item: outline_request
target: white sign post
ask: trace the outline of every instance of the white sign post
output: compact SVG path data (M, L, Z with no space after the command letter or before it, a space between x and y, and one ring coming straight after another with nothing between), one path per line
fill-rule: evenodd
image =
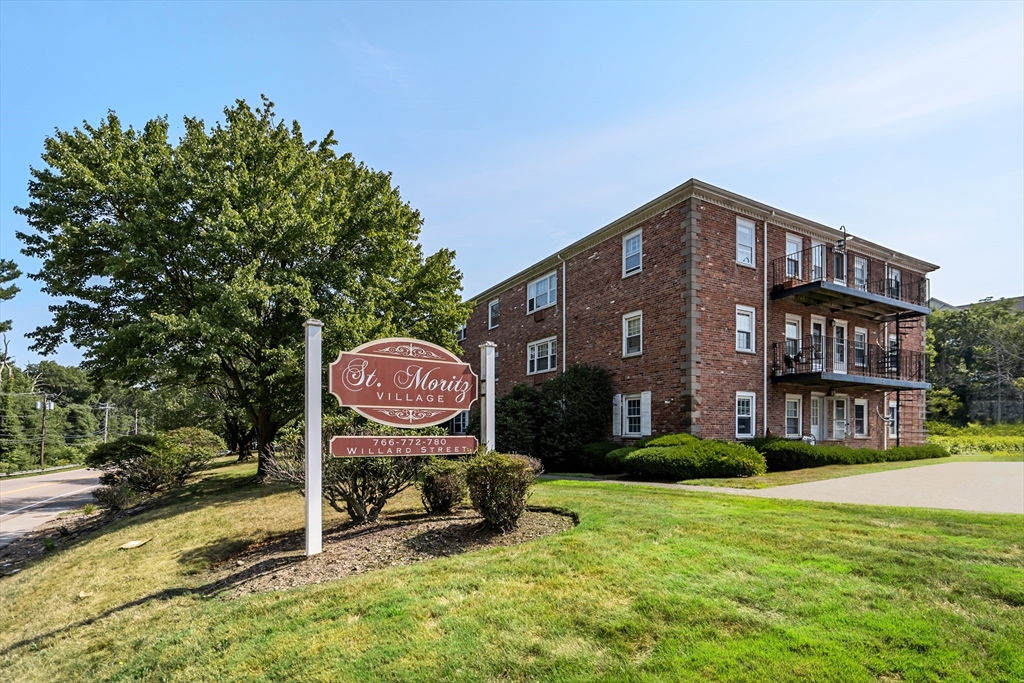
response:
M481 399L482 403L481 410L481 440L484 444L487 451L495 451L495 407L496 389L494 379L494 367L496 343L488 341L480 344L481 356L481 370L482 378Z
M307 557L322 552L322 397L321 393L322 353L322 333L323 323L311 318L304 323L305 335L305 517L306 524L305 545Z

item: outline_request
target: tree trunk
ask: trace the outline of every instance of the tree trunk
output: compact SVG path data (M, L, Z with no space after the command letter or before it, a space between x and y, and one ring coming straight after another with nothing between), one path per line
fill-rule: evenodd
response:
M279 428L270 418L269 414L261 411L257 413L257 418L254 426L258 448L258 461L257 476L261 481L266 477L267 471L267 460L273 456L273 442Z

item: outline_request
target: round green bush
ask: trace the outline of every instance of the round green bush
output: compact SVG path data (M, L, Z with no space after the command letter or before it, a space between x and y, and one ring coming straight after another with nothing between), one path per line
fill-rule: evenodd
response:
M465 479L465 464L456 460L435 459L428 463L422 470L419 485L422 503L427 511L432 514L446 513L451 511L464 501L467 493L467 487Z
M699 438L687 433L675 433L647 439L637 443L637 447L661 447L686 445L702 441Z
M628 473L635 475L680 480L701 478L744 477L766 474L767 469L764 457L754 449L744 445L719 441L694 439L681 446L650 446L633 451L623 458L623 463Z
M534 475L529 464L522 459L497 453L476 456L468 463L466 469L466 480L469 490L473 508L483 516L486 526L504 533L514 528L525 510L528 493L534 482Z
M604 467L608 473L620 473L626 471L624 460L631 453L639 449L634 446L621 447L606 454L604 461Z
M621 444L602 442L583 444L579 452L578 459L582 471L597 474L602 474L612 472L608 468L608 463L607 458L608 454L622 448Z

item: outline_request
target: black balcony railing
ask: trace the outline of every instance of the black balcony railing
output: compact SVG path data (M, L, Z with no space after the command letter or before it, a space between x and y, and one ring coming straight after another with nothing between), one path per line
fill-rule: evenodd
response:
M790 339L782 343L773 343L773 375L779 377L790 374L797 375L812 373L831 373L902 381L925 382L925 353L896 348L887 348L842 337L807 336L800 339Z
M829 245L822 244L775 259L771 262L772 290L786 289L813 282L827 281L842 285L849 288L920 306L927 305L927 280L923 276L893 267L889 264Z

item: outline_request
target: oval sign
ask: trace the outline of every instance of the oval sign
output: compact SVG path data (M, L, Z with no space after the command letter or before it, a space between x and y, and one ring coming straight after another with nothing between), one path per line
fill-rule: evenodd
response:
M337 360L329 366L329 390L343 407L348 407L372 421L400 428L424 427L443 423L468 410L478 397L478 380L470 366L448 350L429 342L406 338L387 338L366 343L350 351L340 353Z

